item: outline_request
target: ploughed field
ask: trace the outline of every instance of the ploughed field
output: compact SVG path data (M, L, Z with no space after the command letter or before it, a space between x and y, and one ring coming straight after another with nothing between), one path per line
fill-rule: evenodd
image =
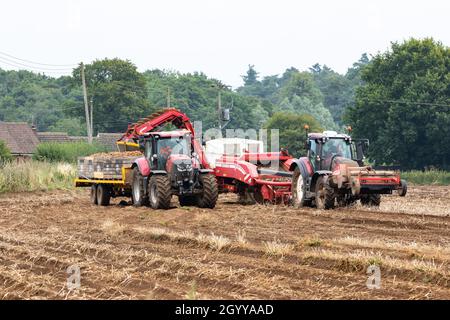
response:
M0 195L0 299L56 298L61 299L319 299L450 299L450 187L410 187L407 197L383 196L380 209L364 208L358 205L352 208L324 211L308 208L298 210L283 206L242 206L237 204L235 195L222 195L215 210L200 209L195 207L180 208L173 198L173 209L166 211L120 205L120 199L114 200L109 208L90 205L88 190L11 194ZM67 267L78 265L81 271L80 289L70 291L67 286ZM380 289L369 289L366 284L368 279L367 268L371 265L379 265L381 273Z

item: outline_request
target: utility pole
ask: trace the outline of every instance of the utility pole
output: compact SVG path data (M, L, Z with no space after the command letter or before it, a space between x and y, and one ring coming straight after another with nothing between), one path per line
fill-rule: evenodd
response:
M170 87L168 87L167 90L167 108L170 108L171 106L171 100L170 91Z
M218 91L218 109L219 125L219 129L222 133L222 111L221 94L221 88L219 88Z
M91 134L93 137L94 132L93 125L93 98L91 98L90 101L90 126Z
M88 99L87 94L87 90L85 76L85 71L84 64L82 61L80 65L81 71L81 78L82 82L84 99L85 109L86 123L87 127L88 143L92 145L92 137L91 124L89 110Z

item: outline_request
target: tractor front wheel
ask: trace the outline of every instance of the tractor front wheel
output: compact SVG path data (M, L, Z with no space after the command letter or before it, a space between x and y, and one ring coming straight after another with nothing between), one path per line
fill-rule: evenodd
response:
M316 194L315 199L317 209L325 210L332 209L335 207L335 195L334 188L330 186L327 180L324 176L320 177L319 177L317 181L315 190Z
M132 189L132 198L133 204L136 208L137 207L148 205L148 198L145 194L144 187L144 178L139 171L138 167L133 168Z
M362 195L360 200L362 205L371 207L369 206L379 207L381 202L381 195L379 194L369 194L365 195Z
M299 168L297 167L294 172L293 174L292 187L292 201L294 208L298 208L311 205L311 201L306 198L306 179L302 176Z
M156 175L151 177L149 185L149 192L150 206L154 209L169 209L171 201L172 195L170 179L167 175Z
M218 188L217 181L215 176L211 174L203 174L199 176L200 183L203 188L202 194L198 196L198 207L202 208L206 208L213 209L216 205L218 197Z

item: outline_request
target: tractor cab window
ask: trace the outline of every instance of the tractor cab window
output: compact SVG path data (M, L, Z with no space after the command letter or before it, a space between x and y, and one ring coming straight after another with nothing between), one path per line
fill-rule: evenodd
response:
M145 147L144 151L145 153L145 157L148 159L150 159L153 155L152 141L151 140L147 140L145 143Z
M183 137L174 137L160 138L156 140L156 149L158 159L157 160L157 166L158 170L164 170L166 166L167 161L170 156L174 154L181 155L190 155L190 146L188 143L187 138L182 136Z
M331 161L332 156L336 156L351 159L352 157L351 150L351 146L349 142L344 139L338 138L331 138L325 143L324 144L322 150L322 157L326 162L327 160Z
M157 143L157 153L161 155L166 155L167 157L171 155L172 154L178 154L189 155L189 151L190 149L188 146L187 139L184 137L173 137L169 138L160 138Z
M317 144L315 140L310 140L309 146L310 144L309 151L309 158L310 162L313 166L315 169L315 164L317 156Z

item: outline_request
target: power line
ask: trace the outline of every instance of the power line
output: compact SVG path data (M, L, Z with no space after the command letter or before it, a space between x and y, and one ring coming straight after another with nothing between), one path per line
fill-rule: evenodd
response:
M376 99L366 98L362 98L362 100L365 100L370 102L389 103L409 104L418 105L434 106L441 107L450 107L450 104L433 103L429 102L410 101L400 100L386 100Z
M33 64L45 66L56 67L69 67L78 66L78 64L51 64L36 62L29 60L24 59L13 56L7 53L3 52L0 51L0 54L14 59L17 60L28 63Z
M58 69L54 68L36 67L32 66L19 62L13 60L8 58L2 57L0 57L0 61L2 61L6 63L14 64L17 67L21 68L25 67L29 69L41 71L50 71L54 72L63 71L72 71L73 69L66 68L62 68Z

